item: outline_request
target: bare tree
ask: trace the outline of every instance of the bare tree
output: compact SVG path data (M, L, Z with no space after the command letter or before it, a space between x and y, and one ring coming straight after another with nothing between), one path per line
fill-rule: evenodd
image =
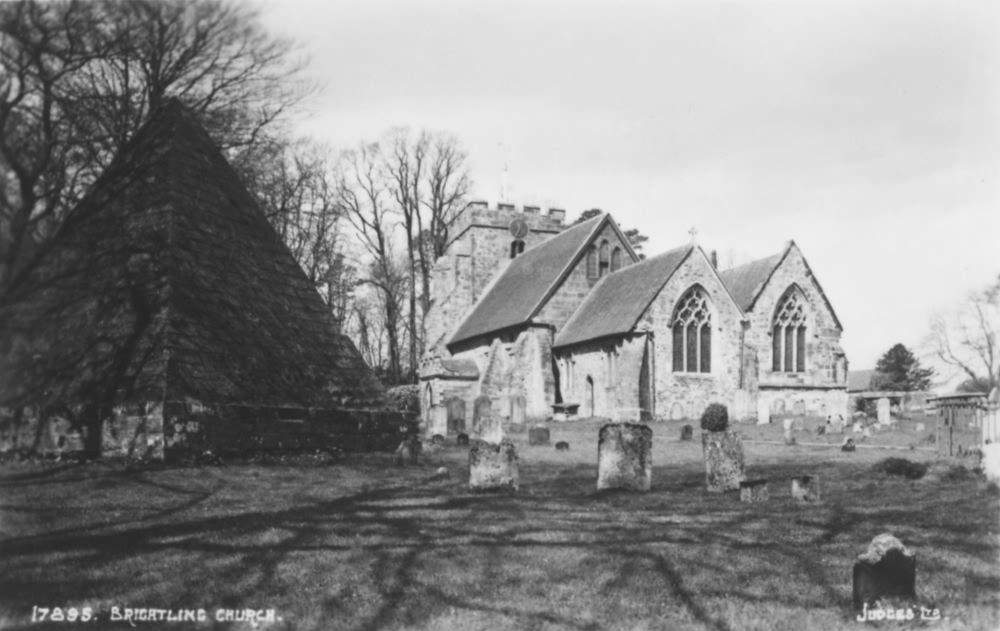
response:
M310 87L294 82L302 63L292 58L292 44L271 37L263 30L255 13L234 2L218 0L69 0L43 3L23 0L0 4L0 247L0 293L24 276L41 250L46 238L149 115L168 97L178 97L200 115L216 141L232 152L260 142L287 111L308 94Z
M964 304L949 316L936 316L932 322L927 344L935 356L967 377L962 389L969 389L988 392L1000 384L1000 346L997 334L1000 329L1000 274L997 280L984 290L972 293Z

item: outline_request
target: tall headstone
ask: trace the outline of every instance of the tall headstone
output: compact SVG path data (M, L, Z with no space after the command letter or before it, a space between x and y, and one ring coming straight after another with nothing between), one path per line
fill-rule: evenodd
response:
M853 568L853 604L855 609L860 610L866 604L870 606L877 601L886 597L897 597L909 599L916 599L915 587L916 556L914 552L906 548L899 539L888 533L883 533L873 539L866 552L858 556Z
M757 425L763 425L770 423L771 410L770 406L765 399L759 396L757 403Z
M598 490L613 489L623 489L641 491L649 491L651 486L652 466L652 429L647 425L627 423L607 424L599 431L598 454Z
M878 423L881 425L887 426L891 424L890 406L890 402L887 397L883 397L877 400L877 415Z
M469 452L469 490L474 492L497 491L517 491L519 487L519 479L518 460L514 445L508 440L503 440L495 445L477 439L472 445Z
M432 405L429 410L426 436L431 437L435 435L445 435L448 429L447 416L447 408L440 405Z

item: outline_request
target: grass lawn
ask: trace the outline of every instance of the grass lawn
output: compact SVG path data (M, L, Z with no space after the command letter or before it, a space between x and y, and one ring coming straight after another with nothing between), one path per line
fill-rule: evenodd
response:
M0 470L0 628L133 628L109 621L110 608L206 609L211 620L219 608L274 609L281 620L260 629L716 629L860 629L851 610L851 572L854 559L875 535L889 531L918 553L917 592L920 603L939 608L945 618L937 623L879 623L890 628L1000 629L1000 493L978 478L936 482L914 481L872 472L873 463L890 455L925 462L935 459L933 452L866 449L847 454L832 446L787 446L755 441L781 441L780 423L765 427L736 426L745 435L748 476L769 478L771 501L758 505L740 504L737 494L706 494L699 429L693 442L678 442L681 423L654 423L654 476L650 494L595 492L597 420L552 425L552 441L568 440L570 452L526 445L526 433L512 436L519 447L521 490L515 495L471 495L467 489L467 449L451 445L418 467L395 467L390 455L354 456L335 464L128 467L122 464L4 465ZM30 623L32 607L93 607L99 619L88 624ZM791 475L819 475L823 500L815 505L795 505L789 496ZM252 628L248 623L136 623L136 628ZM908 446L923 438L905 426L892 435L875 435L871 442ZM430 479L439 465L451 469L450 480Z

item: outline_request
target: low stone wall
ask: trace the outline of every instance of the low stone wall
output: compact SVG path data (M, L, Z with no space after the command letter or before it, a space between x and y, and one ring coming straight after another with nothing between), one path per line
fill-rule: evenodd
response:
M403 434L417 431L417 415L410 413L380 410L344 410L227 405L208 406L193 402L169 402L116 408L102 426L102 455L107 456L164 459L169 460L210 453L222 457L235 457L262 452L282 452L339 450L348 452L391 451L397 447ZM0 409L0 453L17 452L28 455L54 455L78 452L84 448L84 434L77 411L42 416L31 410L18 414L12 410Z

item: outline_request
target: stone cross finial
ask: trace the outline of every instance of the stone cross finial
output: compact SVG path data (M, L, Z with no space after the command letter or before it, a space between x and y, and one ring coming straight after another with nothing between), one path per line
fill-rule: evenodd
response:
M696 243L696 239L697 231L695 227L692 227L689 232L691 236L691 242L692 244Z

